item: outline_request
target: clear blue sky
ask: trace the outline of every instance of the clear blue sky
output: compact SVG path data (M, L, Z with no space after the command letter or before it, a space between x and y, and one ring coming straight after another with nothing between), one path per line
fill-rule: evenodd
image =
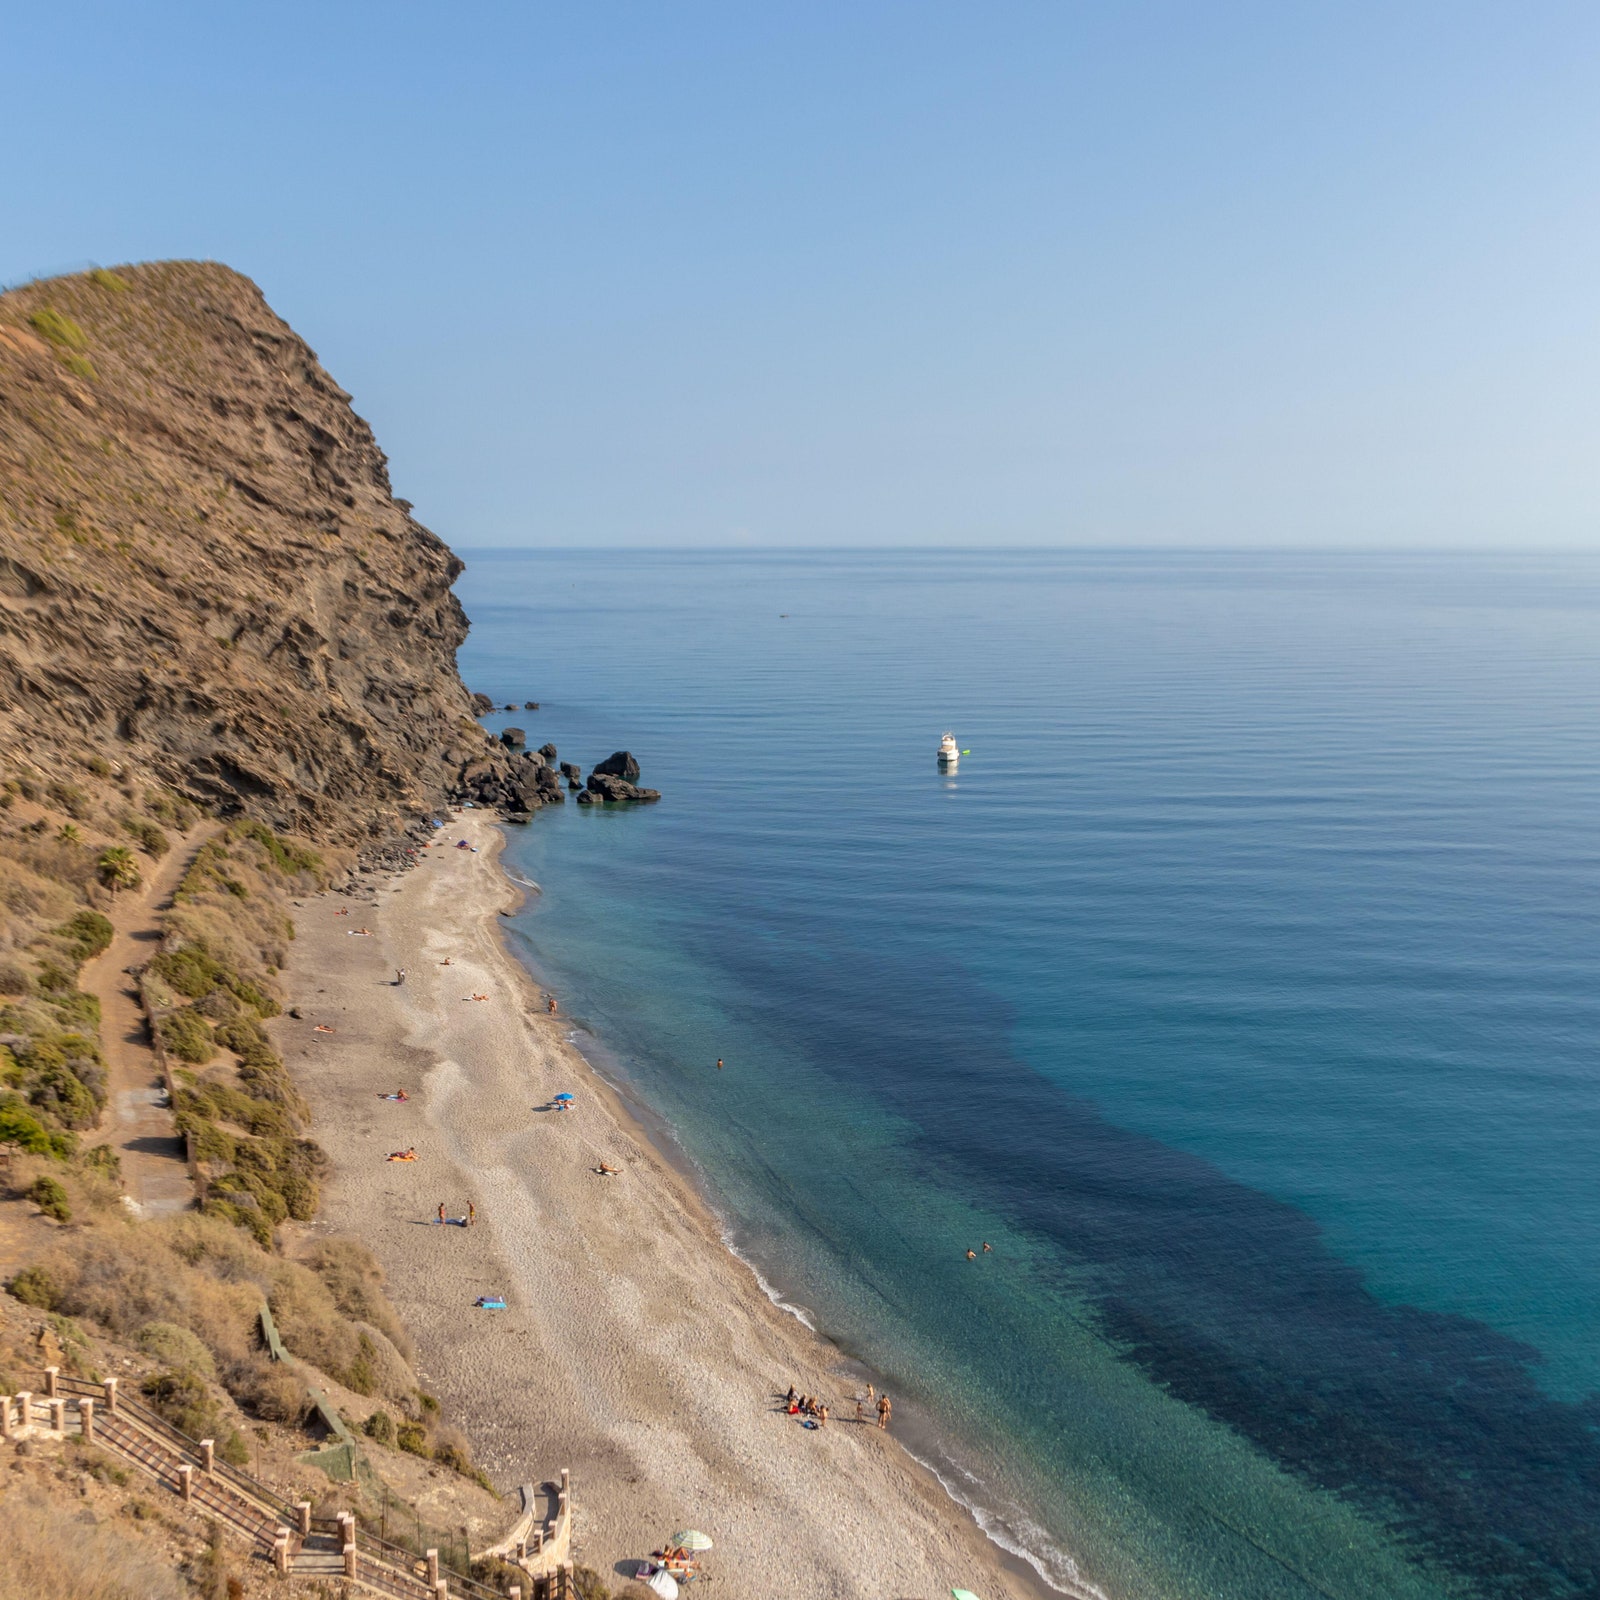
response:
M9 8L3 57L9 155L0 197L0 283L76 264L181 256L218 258L253 276L354 396L390 454L397 490L452 544L983 543L1593 545L1600 538L1600 6L1589 3L1167 3L600 0L500 3L57 4Z

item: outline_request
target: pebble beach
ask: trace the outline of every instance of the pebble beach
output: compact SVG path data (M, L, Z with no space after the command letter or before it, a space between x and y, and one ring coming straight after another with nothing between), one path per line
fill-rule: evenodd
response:
M832 1345L771 1303L752 1272L723 1245L714 1216L615 1091L586 1062L524 968L505 950L497 924L520 894L497 864L502 835L485 815L456 815L414 869L353 896L330 894L303 903L285 983L292 1011L276 1024L279 1040L314 1108L314 1133L334 1164L317 1229L361 1236L382 1261L390 1294L419 1345L421 1371L502 1491L572 1471L574 1557L617 1586L675 1528L699 1527L716 1540L704 1566L719 1593L748 1597L800 1594L851 1600L936 1600L958 1585L993 1600L1041 1594L1030 1572L1013 1566L894 1439L854 1413L864 1382ZM791 1383L829 1405L829 1426L807 1430L780 1405ZM476 1211L474 1227L437 1224L440 1204L452 1220ZM476 1310L475 1300L504 1296L506 1310ZM416 1161L388 1162L388 1153L414 1147Z

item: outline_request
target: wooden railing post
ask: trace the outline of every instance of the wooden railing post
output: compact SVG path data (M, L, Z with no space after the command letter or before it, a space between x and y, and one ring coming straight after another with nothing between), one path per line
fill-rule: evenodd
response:
M112 1377L105 1380L102 1386L104 1393L105 1402L108 1413L116 1413L117 1407L118 1378Z
M199 1445L202 1471L211 1475L215 1469L215 1454L214 1439L202 1439Z
M85 1443L93 1443L95 1438L94 1431L94 1417L95 1401L89 1397L80 1397L77 1402L77 1406L80 1418L81 1436Z
M59 1367L52 1365L44 1368L45 1380L45 1388L44 1393L47 1398L56 1398L58 1390Z
M52 1398L47 1401L48 1414L50 1419L49 1426L52 1432L64 1437L65 1433L65 1400L61 1398Z
M273 1560L275 1569L280 1573L286 1574L290 1570L289 1553L290 1538L288 1529L279 1527L273 1548Z
M347 1578L353 1580L357 1578L357 1545L352 1540L343 1545L343 1575Z
M301 1501L296 1503L296 1509L298 1516L299 1532L302 1538L309 1537L311 1530L311 1521L312 1503L308 1501Z
M193 1469L189 1464L185 1463L179 1465L176 1470L181 1498L186 1502L190 1502L192 1498L192 1477Z
M32 1420L31 1413L32 1391L21 1391L15 1396L18 1407L18 1425L21 1430L26 1430L31 1426Z
M10 1440L13 1436L12 1409L14 1398L11 1394L0 1396L0 1440Z

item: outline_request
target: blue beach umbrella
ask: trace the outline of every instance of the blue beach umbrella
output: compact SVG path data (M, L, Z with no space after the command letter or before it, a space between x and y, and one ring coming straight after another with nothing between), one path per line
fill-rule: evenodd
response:
M570 1093L563 1092L554 1096L554 1100L558 1102L572 1101L575 1097Z

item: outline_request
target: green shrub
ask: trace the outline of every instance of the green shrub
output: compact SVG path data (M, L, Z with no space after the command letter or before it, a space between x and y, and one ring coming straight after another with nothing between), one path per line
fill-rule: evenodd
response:
M395 1440L396 1432L395 1425L391 1417L385 1411L377 1410L368 1417L363 1425L364 1433L381 1445L392 1446Z
M426 1429L419 1424L407 1422L400 1425L396 1431L396 1443L401 1450L431 1460L432 1452Z
M189 1330L169 1322L153 1321L145 1325L135 1338L138 1347L171 1370L193 1372L209 1381L216 1376L215 1365L211 1354L201 1340Z
M42 1266L31 1266L24 1268L12 1277L7 1286L13 1297L25 1304L48 1311L56 1304L60 1292L55 1279L48 1269Z
M89 274L91 281L102 287L117 293L127 293L132 288L128 281L109 269L94 268Z
M599 1572L589 1566L577 1565L572 1570L572 1586L578 1600L612 1600L612 1595Z
M69 1197L64 1187L55 1179L46 1175L40 1175L28 1189L28 1198L38 1205L44 1214L64 1223L70 1220L72 1215Z
M141 847L152 857L159 858L165 855L170 848L170 841L164 831L155 823L147 819L130 814L121 818L121 825L125 831L137 839Z
M20 1105L0 1103L0 1144L15 1145L28 1152L63 1161L76 1150L76 1140L73 1135L49 1130Z
M203 1017L191 1008L184 1008L161 1018L158 1024L158 1030L164 1047L179 1059L197 1065L202 1065L212 1060L217 1053L212 1029Z
M67 922L55 930L57 935L69 942L69 950L82 963L108 950L114 935L114 928L109 918L94 910L85 909L78 912Z
M48 994L56 995L71 991L75 986L76 980L73 973L54 961L47 960L40 963L37 974L36 981L38 988Z
M85 1169L99 1174L120 1185L121 1181L121 1171L120 1154L110 1145L101 1144L91 1146L82 1153L81 1162Z
M224 1461L231 1466L240 1469L246 1468L250 1463L250 1450L243 1436L236 1430L230 1430L227 1438L222 1445L219 1453Z
M170 1370L151 1375L141 1386L142 1393L161 1417L174 1427L194 1438L214 1437L220 1416L217 1404L203 1380L195 1372L187 1370Z
M81 327L71 318L49 307L45 307L31 316L29 320L34 329L59 349L78 351L87 350L88 339Z

